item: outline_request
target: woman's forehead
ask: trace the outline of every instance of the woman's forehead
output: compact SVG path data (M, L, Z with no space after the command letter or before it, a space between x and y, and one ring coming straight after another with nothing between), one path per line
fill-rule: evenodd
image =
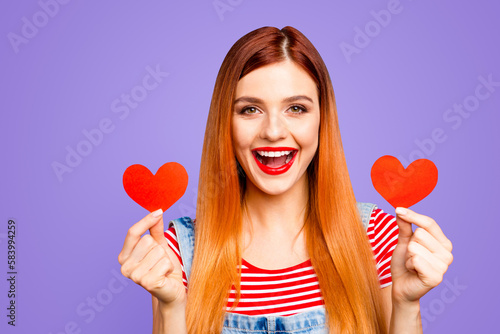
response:
M295 96L305 96L311 98L316 104L318 101L316 83L305 70L298 65L290 61L286 61L267 65L254 70L243 77L239 80L236 88L235 101L244 97L252 97L271 102L282 102L283 99Z

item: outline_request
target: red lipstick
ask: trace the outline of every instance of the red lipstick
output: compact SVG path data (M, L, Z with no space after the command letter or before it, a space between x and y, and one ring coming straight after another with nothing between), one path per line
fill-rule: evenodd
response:
M297 154L298 150L294 148L288 147L258 147L260 148L253 149L252 152L255 160L259 168L264 172L271 175L277 175L282 174L289 170L293 163ZM258 155L257 151L293 151L289 154L293 154L293 155L289 162L281 166L277 167L270 167L263 164L258 160L257 155Z

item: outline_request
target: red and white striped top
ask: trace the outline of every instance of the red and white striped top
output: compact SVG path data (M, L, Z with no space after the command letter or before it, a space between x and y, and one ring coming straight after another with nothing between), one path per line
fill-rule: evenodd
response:
M262 269L254 266L243 259L242 260L241 297L237 307L233 311L229 311L235 300L235 293L234 286L230 293L226 311L253 316L258 315L276 315L287 316L324 307L323 299L321 294L318 280L310 260L288 268L275 270ZM393 251L397 243L398 227L394 216L388 214L377 208L373 210L367 230L367 235L373 251L380 282L382 288L392 284L390 266ZM169 245L176 254L182 266L179 248L173 225L165 233ZM183 268L183 278L184 284L187 289L187 279Z

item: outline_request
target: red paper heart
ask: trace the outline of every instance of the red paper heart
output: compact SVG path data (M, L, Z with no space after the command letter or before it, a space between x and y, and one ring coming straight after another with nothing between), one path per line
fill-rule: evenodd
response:
M164 212L184 195L188 182L188 175L185 169L181 164L174 162L169 162L160 167L154 176L149 169L139 164L132 165L127 168L123 175L123 183L125 191L133 200L146 209L151 212L161 208Z
M419 159L414 161L405 169L398 159L392 156L386 155L378 159L372 167L371 172L372 182L377 192L394 207L409 207L417 203L431 193L437 183L438 176L438 172L437 168L433 162L427 159Z

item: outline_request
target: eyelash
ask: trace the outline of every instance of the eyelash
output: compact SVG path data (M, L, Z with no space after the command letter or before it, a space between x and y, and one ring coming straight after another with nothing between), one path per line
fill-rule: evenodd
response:
M286 110L297 107L303 110L300 112L292 112L292 114L301 114L307 112L307 108L301 105L292 105ZM242 108L239 113L240 114L249 114L245 111L252 108L258 109L254 106L248 106L243 108Z

